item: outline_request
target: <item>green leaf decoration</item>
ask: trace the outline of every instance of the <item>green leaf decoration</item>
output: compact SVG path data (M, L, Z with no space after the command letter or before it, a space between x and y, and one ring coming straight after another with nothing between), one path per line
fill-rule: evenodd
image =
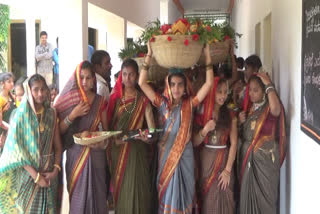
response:
M8 5L0 4L0 70L5 71L6 71L7 63L5 58L3 54L7 52L8 44L8 33L10 21L9 12L9 7Z

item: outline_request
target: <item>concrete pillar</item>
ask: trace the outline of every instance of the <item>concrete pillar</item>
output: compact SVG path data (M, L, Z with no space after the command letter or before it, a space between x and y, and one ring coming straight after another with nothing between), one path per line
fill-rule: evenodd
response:
M69 1L59 0L60 10L59 14L68 14L65 16L57 16L57 26L59 26L59 77L60 75L59 82L60 88L63 88L65 84L68 80L75 70L76 66L82 61L87 58L88 46L88 0L67 0Z
M26 19L26 46L27 68L27 76L29 77L34 74L36 73L35 60L35 49L36 45L35 36L35 18L34 18L31 16Z
M128 22L125 18L124 20L124 32L123 36L124 42L124 47L128 46L127 45L128 31Z
M110 13L109 20L107 20L107 50L110 55L111 59L111 62L113 66L112 71L111 82L112 86L114 84L113 75L120 70L122 62L118 56L118 53L121 51L119 50L125 47L126 33L126 21L122 18L118 16L112 15Z
M168 0L160 0L160 21L162 24L166 24L169 23L168 17L169 15L169 5Z

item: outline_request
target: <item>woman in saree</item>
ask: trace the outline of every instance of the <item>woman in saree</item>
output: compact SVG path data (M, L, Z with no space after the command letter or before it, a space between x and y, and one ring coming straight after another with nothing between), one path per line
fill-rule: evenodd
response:
M240 182L241 187L240 194L240 214L262 214L277 213L278 196L279 192L280 168L286 155L286 140L285 125L284 110L273 85L269 77L266 73L259 73L249 78L249 94L252 104L247 117L239 116L240 123L243 123L242 128L242 143L240 146L239 156Z
M96 94L96 79L90 62L84 61L78 65L74 73L69 80L54 104L58 112L60 132L62 133L63 147L66 151L66 164L67 186L69 194L70 206L70 213L75 214L87 213L94 214L107 213L107 195L106 172L106 154L104 149L105 143L103 142L88 146L79 145L74 143L73 134L88 131L98 131L98 126L102 123L103 130L107 130L106 111L106 101L100 96Z
M10 116L12 112L16 107L13 97L11 93L11 92L14 87L14 78L13 74L8 72L5 72L0 74L0 88L1 86L0 93L0 156L4 145L9 127L9 122Z
M193 143L196 147L203 143L200 152L200 183L202 204L201 209L201 213L206 214L231 214L235 213L233 189L234 175L232 171L237 149L237 121L236 117L233 117L227 106L228 89L226 80L216 76L213 87L200 107L196 117L196 122L200 129L193 135ZM230 141L230 147L228 144Z
M193 146L191 140L192 117L194 108L204 99L212 86L213 78L213 73L208 44L204 50L206 58L206 81L195 96L192 96L187 79L180 69L170 69L169 74L166 79L166 85L163 95L158 94L147 84L147 72L149 63L152 56L152 51L148 43L148 52L140 74L139 85L149 99L158 109L162 117L164 124L163 128L164 130L158 145L159 153L159 163L157 183L159 206L158 213L192 213L193 200L195 195L194 160L193 151Z
M248 82L251 76L257 73L262 70L262 63L258 55L252 55L248 57L247 57L245 61L245 65L244 76L245 85L243 85L243 89L237 89L242 92L238 98L237 102L236 103L240 104L242 110L243 111L238 114L242 116L240 117L245 117L252 105L249 94L249 82Z
M41 75L35 74L28 81L25 88L26 94L23 98L21 103L14 115L10 124L8 135L0 161L0 213L29 213L35 214L60 213L57 205L58 189L58 173L61 169L60 163L62 150L58 125L55 110L50 107L50 103L47 99L48 95L48 88L44 79Z
M115 214L150 214L152 201L151 190L151 181L148 157L148 145L146 139L123 141L120 139L115 139L108 151L108 155L112 178L112 182L114 190ZM149 101L139 89L137 83L139 75L137 63L132 59L128 59L123 62L120 73L115 86L109 100L108 109L109 126L111 130L121 130L126 133L127 131L145 128L155 128L151 105Z

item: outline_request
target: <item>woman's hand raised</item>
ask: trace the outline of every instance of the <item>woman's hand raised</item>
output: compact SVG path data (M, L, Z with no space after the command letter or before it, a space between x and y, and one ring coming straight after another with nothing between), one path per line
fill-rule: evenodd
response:
M150 43L150 40L147 44L148 52L147 51L147 56L148 56L152 57L152 53L153 55Z
M205 54L206 61L206 65L207 65L211 64L211 60L210 49L210 45L209 44L205 44L205 46L203 50L204 56Z
M265 86L266 85L271 84L271 81L269 76L268 73L264 72L260 72L256 74L261 80Z

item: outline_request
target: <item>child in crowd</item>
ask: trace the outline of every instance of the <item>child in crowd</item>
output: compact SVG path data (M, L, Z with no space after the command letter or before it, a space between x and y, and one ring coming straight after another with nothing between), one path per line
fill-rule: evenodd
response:
M19 107L20 104L22 100L22 98L25 92L24 89L23 85L24 81L28 78L25 76L20 77L17 81L16 81L14 89L15 95L15 102L17 107Z
M50 99L51 105L52 105L59 92L57 87L56 84L52 84L49 86L50 94Z
M8 128L9 130L9 124L8 124L12 110L16 108L11 92L14 86L14 77L12 73L8 72L5 72L0 74L0 156L6 139L7 133Z

